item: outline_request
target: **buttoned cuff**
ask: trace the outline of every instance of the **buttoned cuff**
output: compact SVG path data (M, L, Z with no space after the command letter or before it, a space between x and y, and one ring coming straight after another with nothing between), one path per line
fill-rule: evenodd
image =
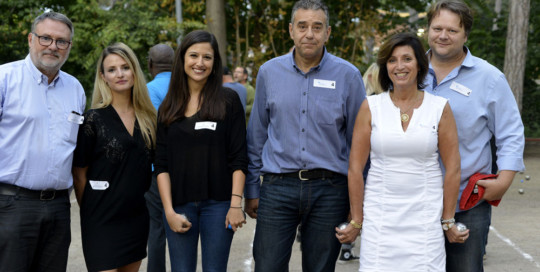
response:
M246 178L245 190L244 195L246 199L256 199L260 197L260 182L249 182ZM260 179L256 179L258 180L260 181Z

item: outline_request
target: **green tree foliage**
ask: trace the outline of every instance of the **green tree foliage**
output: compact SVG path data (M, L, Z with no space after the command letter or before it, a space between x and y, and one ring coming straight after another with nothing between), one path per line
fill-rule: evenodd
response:
M143 69L147 67L147 50L156 43L165 42L174 47L176 38L180 33L180 29L176 24L173 6L165 2L138 0L125 0L113 1L113 6L105 6L97 1L77 0L75 4L70 6L67 13L75 24L76 30L71 55L66 64L64 70L76 76L84 86L88 97L93 89L97 61L103 49L114 42L122 42L128 45L136 54Z
M92 91L98 57L103 48L116 41L124 42L135 51L142 66L146 71L148 49L156 43L165 42L176 48L176 38L183 33L206 28L206 0L182 0L183 24L177 25L175 15L175 0L1 0L0 5L0 39L2 46L0 53L0 64L24 58L28 53L27 38L33 19L44 11L50 9L64 13L74 21L75 33L71 54L63 69L80 80L89 96ZM414 19L408 16L425 12L432 0L360 0L356 1L342 0L328 1L332 31L327 47L328 51L349 61L363 71L375 59L378 45L387 35L396 31L416 31L427 26L425 17ZM288 31L293 0L222 0L226 2L225 10L227 21L228 64L250 66L252 79L256 77L258 67L271 58L287 53L293 44ZM464 0L473 8L475 21L467 45L475 55L485 59L502 70L504 59L508 12L508 1L503 0L502 12L498 15L494 12L495 0ZM522 114L528 136L540 137L540 89L536 82L540 77L540 34L539 27L540 0L531 0L530 25L523 107ZM498 27L493 30L494 23Z
M494 10L495 4L495 0L465 0L473 8L474 22L467 44L473 54L486 60L503 71L506 41L508 14L508 1L502 1L503 6L499 17ZM525 77L522 107L522 117L525 127L525 133L527 137L540 137L540 87L535 80L540 80L540 16L536 16L540 11L540 0L531 0L530 7L527 59L525 71ZM497 26L495 31L493 27L494 23Z

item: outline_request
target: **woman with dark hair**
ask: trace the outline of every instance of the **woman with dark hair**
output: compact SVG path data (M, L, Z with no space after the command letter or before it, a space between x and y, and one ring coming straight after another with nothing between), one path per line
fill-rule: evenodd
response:
M156 112L149 97L144 76L134 52L124 43L116 43L104 49L98 61L91 107L84 115L84 123L80 126L73 164L73 175L75 194L80 207L82 245L88 271L116 270L121 272L138 271L142 261L146 256L146 249L149 227L149 217L144 196L150 185L151 175L151 155L155 147L156 137Z
M204 271L226 271L230 247L234 232L246 222L241 204L247 166L245 119L243 107L237 94L233 91L222 87L222 65L217 42L213 34L198 29L185 36L180 46L176 51L169 91L159 109L155 168L157 173L157 180L166 218L165 226L169 247L172 271L196 271L199 235L200 235L202 251L202 266Z
M446 99L422 92L423 82L428 70L428 64L422 44L414 34L400 33L392 36L382 45L377 62L380 68L379 81L384 92L378 95L368 96L361 107L356 120L350 157L349 174L349 189L352 218L363 219L360 256L360 271L445 271L445 243L443 231L451 242L460 242L456 228L447 228L447 219L453 218L459 189L460 161L455 121ZM371 164L365 186L362 174L369 154ZM358 231L349 226L346 241L353 240ZM446 170L443 176L439 162L440 158Z

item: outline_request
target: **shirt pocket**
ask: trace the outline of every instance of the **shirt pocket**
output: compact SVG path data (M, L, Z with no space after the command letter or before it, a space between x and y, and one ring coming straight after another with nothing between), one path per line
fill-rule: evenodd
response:
M314 116L319 124L326 125L333 125L338 124L343 122L343 116L341 108L341 103L335 99L330 98L318 97L316 103L316 107L315 111Z
M65 117L63 122L62 120L64 131L64 138L67 142L72 144L76 144L80 123L82 123L83 118L81 115L73 113L74 112L69 112L65 114Z

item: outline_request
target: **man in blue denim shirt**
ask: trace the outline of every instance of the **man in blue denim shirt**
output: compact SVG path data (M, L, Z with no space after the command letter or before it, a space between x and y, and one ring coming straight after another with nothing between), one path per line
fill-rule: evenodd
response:
M255 101L248 126L248 141L249 171L246 181L246 210L251 217L257 219L253 250L256 271L287 271L297 226L301 223L302 266L304 271L333 271L341 246L335 235L335 227L346 220L349 212L347 177L349 152L356 114L365 96L365 92L360 72L353 65L327 52L324 46L330 34L328 9L321 1L303 0L294 4L289 31L295 45L294 52L272 59L261 66L257 76ZM261 186L259 175L264 176Z
M490 180L479 180L476 185L485 187L485 193L482 200L474 207L465 211L457 207L454 221L463 223L470 229L469 236L463 244L446 242L447 263L446 267L449 272L483 271L483 255L491 218L491 207L486 201L501 199L513 180L516 171L523 171L524 130L517 104L504 75L498 69L481 59L473 56L468 48L464 46L471 29L473 20L471 11L467 5L460 1L452 0L445 0L432 5L428 14L428 34L430 66L425 91L447 98L454 114L458 131L461 160L461 175L460 196L467 184L469 177L478 172L485 174L491 173L492 160L490 140L494 135L497 148L497 166L500 171L498 178ZM452 222L448 227L454 227Z

